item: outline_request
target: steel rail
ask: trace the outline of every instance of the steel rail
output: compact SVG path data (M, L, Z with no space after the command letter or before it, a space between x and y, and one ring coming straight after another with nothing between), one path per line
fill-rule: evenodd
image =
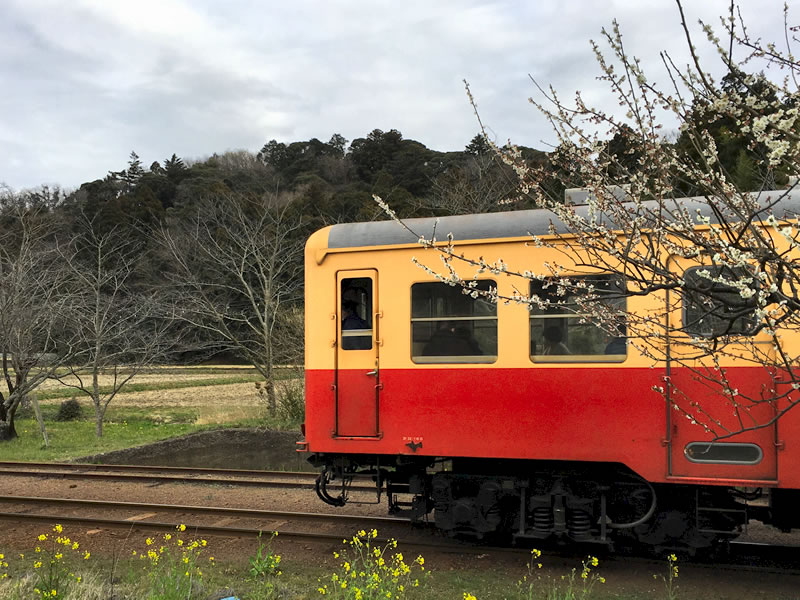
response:
M0 513L0 521L29 521L52 524L63 524L67 523L143 532L150 531L166 531L173 532L181 525L173 522L139 520L135 521L117 519L49 514L11 513ZM264 532L265 528L208 525L189 523L183 523L186 534L196 537L209 535L243 537L258 536ZM414 539L408 538L395 539L406 547L435 549L442 552L475 553L485 553L487 548L467 545L454 540L440 541L421 538ZM352 532L332 533L295 531L279 528L273 530L282 538L342 543L342 540L353 536ZM383 545L391 542L392 538L378 537L371 540L374 545ZM369 528L370 519L381 519L376 517L361 517L360 529Z
M173 467L155 467L143 468L139 466L115 466L91 465L87 468L79 468L72 464L42 463L42 467L36 466L32 467L26 466L33 463L19 463L24 466L5 467L0 462L0 474L8 476L47 477L66 479L101 479L112 480L176 482L189 483L222 484L245 486L258 486L295 489L312 489L318 474L303 472L292 472L240 471L217 469L204 469ZM277 481L273 479L260 478L252 479L239 478L238 475L246 474L254 473L261 476L294 479L306 479L306 481ZM365 485L351 485L349 489L365 491L374 491L376 487ZM212 473L212 476L189 476L195 473ZM145 473L125 473L129 470L136 471L145 471ZM161 472L178 474L157 474Z
M362 516L356 515L278 511L232 507L220 507L150 503L83 499L4 495L0 497L0 502L10 504L16 503L23 504L68 504L86 507L97 507L163 511L205 513L255 518L288 518L302 520L354 521L356 524L368 522L372 525L406 525L410 522L404 518L390 517Z
M202 474L212 473L218 475L226 474L238 476L317 476L317 472L305 471L273 471L263 470L195 467L143 465L115 464L83 463L43 462L8 461L0 461L0 470L11 469L42 468L61 469L71 471L113 470L155 472L193 473Z

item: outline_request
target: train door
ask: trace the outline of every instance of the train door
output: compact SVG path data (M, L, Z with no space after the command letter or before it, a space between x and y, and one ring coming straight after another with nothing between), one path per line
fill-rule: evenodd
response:
M724 351L718 354L719 365L709 359L691 360L697 349L686 343L687 334L712 339L716 327L732 327L726 319L717 319L721 305L714 306L714 294L730 294L730 288L723 288L718 292L710 288L695 305L689 295L683 299L680 306L672 305L668 319L679 319L686 333L677 333L669 338L667 374L671 384L668 388L670 407L667 418L669 449L669 475L676 477L751 480L756 482L777 480L777 424L753 429L756 425L769 423L775 415L775 405L769 400L775 397L775 379L767 369L744 358L755 353L767 355L773 351L770 340L748 335L747 321L735 322L741 346L735 341L726 345ZM685 269L685 278L698 276L694 267ZM713 430L717 435L736 434L711 442L714 435L705 429ZM713 270L714 266L701 269Z
M378 314L377 271L373 269L364 270L342 271L337 273L336 315L338 319L336 353L336 421L335 436L340 437L379 437L379 407L380 383L377 323Z

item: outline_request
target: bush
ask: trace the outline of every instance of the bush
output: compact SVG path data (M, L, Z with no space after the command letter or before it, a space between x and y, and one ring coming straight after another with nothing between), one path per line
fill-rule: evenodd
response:
M302 379L291 379L280 382L277 391L277 415L280 420L290 425L298 425L304 420L305 414L304 387Z
M73 397L61 403L57 414L55 418L56 421L72 421L81 418L82 414L82 409L80 404L75 397Z

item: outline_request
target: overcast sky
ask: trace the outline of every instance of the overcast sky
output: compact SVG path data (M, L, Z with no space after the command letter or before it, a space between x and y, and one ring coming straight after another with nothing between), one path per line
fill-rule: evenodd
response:
M686 56L678 11L673 0L402 0L225 0L68 0L0 0L0 180L16 190L49 182L72 188L125 167L131 149L136 151L145 165L172 155L195 159L232 149L259 150L270 138L287 143L316 137L325 142L336 132L351 140L375 129L395 129L435 150L461 150L479 130L461 80L468 79L484 120L495 139L545 149L554 137L526 99L536 93L527 75L559 89L566 98L579 89L598 102L608 102L595 78L599 74L588 42L616 17L622 27L628 49L643 59L654 79L662 79L657 52L664 48L685 62ZM743 0L742 11L753 32L774 39L782 34L781 0ZM716 24L715 15L726 12L727 0L686 0L687 17L696 31L698 17Z

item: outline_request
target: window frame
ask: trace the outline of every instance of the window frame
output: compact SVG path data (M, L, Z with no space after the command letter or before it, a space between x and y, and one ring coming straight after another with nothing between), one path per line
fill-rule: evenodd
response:
M538 307L531 305L528 322L528 338L529 358L534 364L551 363L623 363L629 358L627 336L616 336L625 339L625 354L535 354L532 350L534 346L533 325L536 320L545 321L552 319L564 320L568 328L570 320L585 320L585 324L601 329L592 322L589 313L567 312L561 312L553 314L537 313ZM610 281L616 280L619 290L624 293L620 297L622 313L627 316L624 325L627 332L628 295L624 295L627 285L624 277L616 275L598 274L581 274L567 275L557 278L569 280L597 278L606 278ZM538 283L544 284L544 280L531 280L528 293L533 294L533 286ZM552 286L557 286L556 278L551 278ZM566 304L578 305L578 302L567 302ZM553 307L558 308L558 303Z
M734 323L740 319L744 322L752 321L748 329L744 330L735 329L727 333L714 331L713 323L711 333L705 333L691 327L700 323L702 319L708 316L715 319L714 312L718 309L712 308L706 311L701 317L690 322L689 315L691 299L684 288L681 301L681 320L682 332L689 336L710 339L725 337L752 337L756 335L757 321L744 316L738 317ZM697 265L685 269L682 278L685 284L688 276L701 269L712 271L716 270L717 274L711 276L718 276L723 269L732 269L723 265ZM730 287L707 278L696 276L702 280L708 281L712 286L709 290L709 296L713 295L713 286ZM752 312L756 309L755 300L742 298L742 309L752 303ZM730 288L730 292L723 289L721 293L739 294L734 288ZM740 267L745 271L747 267ZM730 323L726 319L723 323ZM758 282L754 280L755 285Z
M339 287L338 329L340 349L347 352L360 351L373 351L375 343L374 334L374 287L375 283L372 277L362 276L356 277L342 278ZM344 328L343 316L346 303L354 300L345 298L346 289L363 289L366 302L363 307L364 316L355 311L354 316L363 321L367 328ZM369 289L354 286L365 281L369 281ZM363 304L359 301L354 303L359 307Z
M415 364L492 364L497 361L500 347L499 338L499 321L497 304L486 302L494 307L494 315L450 316L414 317L414 286L442 286L457 289L459 294L469 297L469 294L464 294L462 285L452 285L439 281L419 281L411 284L409 289L410 295L410 360ZM414 323L466 322L473 323L477 321L494 321L494 331L497 341L494 354L471 355L414 355ZM498 283L493 279L477 279L477 283L487 283L489 288L496 288Z

